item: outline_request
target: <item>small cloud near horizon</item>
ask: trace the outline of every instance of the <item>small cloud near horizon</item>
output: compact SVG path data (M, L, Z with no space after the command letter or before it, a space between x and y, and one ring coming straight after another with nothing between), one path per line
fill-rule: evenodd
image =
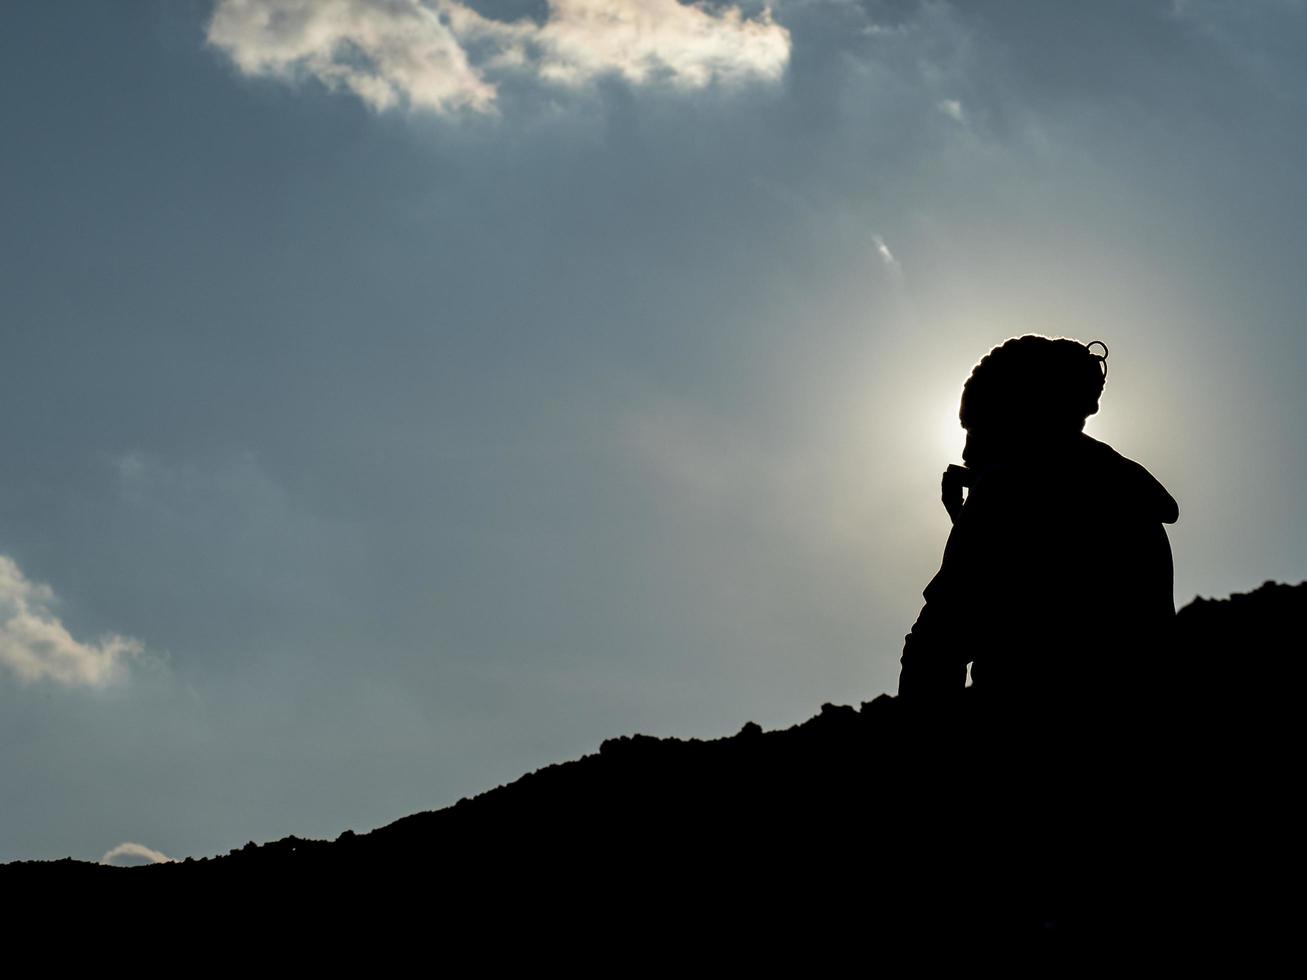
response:
M144 845L133 842L122 842L109 850L99 860L99 864L121 867L130 867L161 863L170 863L174 860L162 852Z

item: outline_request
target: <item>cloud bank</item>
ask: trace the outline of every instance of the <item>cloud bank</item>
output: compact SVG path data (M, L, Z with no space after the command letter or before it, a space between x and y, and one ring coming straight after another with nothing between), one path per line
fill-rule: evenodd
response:
M132 842L123 842L106 852L100 859L100 864L124 867L128 867L160 863L170 863L173 859L159 851L144 845Z
M527 18L510 22L487 18L457 0L219 0L208 27L207 40L226 54L244 75L285 79L314 78L332 90L347 90L378 112L402 106L443 114L461 110L492 112L496 106L498 77L525 76L558 86L577 87L611 74L635 84L661 82L689 90L717 82L778 79L790 57L790 35L766 10L747 17L738 6L710 9L673 0L547 0L548 13L542 23Z
M73 686L102 687L120 676L130 660L142 652L142 645L137 640L110 634L91 644L75 640L51 610L56 598L48 585L30 582L12 559L0 554L0 667L6 668L24 682L47 681Z

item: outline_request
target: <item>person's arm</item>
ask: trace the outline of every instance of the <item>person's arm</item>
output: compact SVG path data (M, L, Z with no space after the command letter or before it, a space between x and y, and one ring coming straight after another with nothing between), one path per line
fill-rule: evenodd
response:
M967 656L961 629L967 617L958 596L951 593L947 568L942 568L924 592L926 602L905 641L901 661L899 695L906 700L920 701L933 700L961 690L965 687Z
M905 641L901 661L899 695L905 699L918 701L944 697L962 690L966 683L966 665L971 659L971 644L967 642L968 631L976 628L976 602L983 585L977 574L978 559L983 552L981 535L985 520L984 496L969 495L964 506L959 499L961 487L956 484L956 474L946 473L943 489L945 506L954 522L945 548L940 570L923 592L926 602Z

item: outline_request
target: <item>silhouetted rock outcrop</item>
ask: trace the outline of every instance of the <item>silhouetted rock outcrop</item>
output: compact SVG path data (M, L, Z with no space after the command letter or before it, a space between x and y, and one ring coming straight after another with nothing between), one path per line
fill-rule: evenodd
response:
M715 936L746 929L752 960L765 961L767 944L819 936L828 946L1007 937L1068 948L1136 936L1272 928L1258 885L1268 866L1287 861L1298 806L1291 798L1303 628L1307 623L1307 586L1267 585L1221 601L1198 599L1178 615L1171 686L1139 707L1107 688L1076 752L1045 744L1045 731L1013 732L968 694L946 710L914 711L887 695L854 707L825 705L817 716L786 730L766 732L750 721L734 737L703 741L633 735L606 740L596 754L542 769L446 809L409 816L369 833L346 832L332 842L289 839L241 848L223 857L125 870L72 861L22 862L0 867L0 882L36 895L94 881L103 896L131 883L131 893L190 903L197 913L276 896L311 896L350 916L408 893L447 928L482 935L531 922L634 930L656 944L654 923L712 923Z

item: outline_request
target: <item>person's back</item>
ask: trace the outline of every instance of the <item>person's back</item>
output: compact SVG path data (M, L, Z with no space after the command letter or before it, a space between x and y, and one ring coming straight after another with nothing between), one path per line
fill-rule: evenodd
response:
M1059 452L1042 457L1037 464L998 466L979 480L958 527L975 574L964 588L974 592L975 632L971 654L973 683L979 692L1015 698L1096 696L1111 685L1121 689L1158 654L1164 631L1173 615L1171 557L1162 521L1175 519L1175 503L1145 470L1083 434Z

